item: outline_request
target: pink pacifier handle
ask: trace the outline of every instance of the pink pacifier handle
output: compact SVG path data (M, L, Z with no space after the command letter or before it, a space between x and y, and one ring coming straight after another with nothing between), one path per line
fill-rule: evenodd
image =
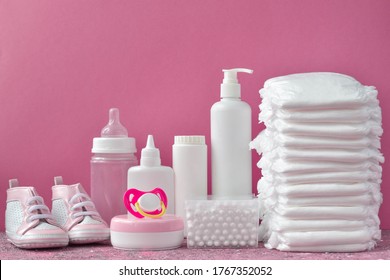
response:
M138 218L143 218L143 216L139 213L133 210L132 206L130 205L135 205L136 201L138 201L139 197L144 193L136 189L128 189L125 193L123 199L124 204L127 210L134 216ZM130 195L133 194L133 196L131 200L130 199Z
M134 216L138 218L144 218L144 216L138 212L133 209L132 204L134 207L139 198L143 195L147 193L152 193L158 196L161 200L165 207L165 209L168 205L167 195L165 193L161 188L156 188L151 191L147 192L144 192L137 189L131 188L133 189L128 189L125 193L123 198L124 204L127 210ZM157 210L155 210L151 212L144 212L150 215L157 215L161 213L161 211ZM130 199L131 194L132 195L134 196Z

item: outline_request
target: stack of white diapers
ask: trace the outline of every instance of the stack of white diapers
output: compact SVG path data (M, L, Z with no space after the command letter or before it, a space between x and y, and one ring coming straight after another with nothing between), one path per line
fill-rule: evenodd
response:
M382 134L381 115L376 88L364 86L349 76L333 73L305 73L274 78L265 82L264 88L260 90L261 100L259 120L267 126L250 144L262 156L257 166L262 169L263 176L258 183L258 188L262 220L259 237L269 249L275 248L284 251L331 252L351 252L372 249L380 238L378 211L382 200L380 188L382 170L380 164L385 160L380 152L380 138Z

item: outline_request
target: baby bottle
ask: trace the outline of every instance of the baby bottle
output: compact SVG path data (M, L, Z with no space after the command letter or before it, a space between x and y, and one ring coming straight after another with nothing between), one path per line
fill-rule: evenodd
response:
M127 189L127 172L129 168L138 164L138 160L134 154L136 151L135 138L128 137L127 129L120 123L118 108L111 108L109 112L109 122L101 131L101 137L97 137L93 139L93 143L91 163L91 197L94 202L97 209L105 221L109 224L112 217L122 214L126 214L127 211L123 204L123 195Z

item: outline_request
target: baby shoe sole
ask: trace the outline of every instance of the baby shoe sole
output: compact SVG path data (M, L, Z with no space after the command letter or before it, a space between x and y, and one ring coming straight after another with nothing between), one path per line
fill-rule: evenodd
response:
M69 240L67 237L66 239L62 239L42 240L33 241L29 240L14 240L8 239L8 241L12 243L15 246L19 248L26 249L30 249L51 248L65 247L69 244Z
M104 241L109 240L110 236L109 228L101 231L87 231L89 230L72 231L68 232L69 236L69 243L74 244L83 244L100 242Z
M106 237L105 237L103 238L78 238L70 239L69 243L72 244L76 245L77 244L86 244L102 242L110 239Z

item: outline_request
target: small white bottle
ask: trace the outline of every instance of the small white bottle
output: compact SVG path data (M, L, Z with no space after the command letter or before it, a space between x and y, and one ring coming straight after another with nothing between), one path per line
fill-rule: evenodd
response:
M205 143L205 136L175 136L174 144L172 148L173 162L173 168L175 176L175 214L185 220L186 215L185 210L185 201L190 199L192 200L207 199L207 147ZM185 236L186 234L186 226L185 228Z
M249 144L251 140L251 109L249 105L241 100L241 88L237 78L237 73L242 72L251 74L254 71L248 69L238 68L237 69L223 70L224 74L223 82L221 85L221 100L213 105L211 109L211 138L212 172L212 193L214 197L227 198L250 197L252 194L252 165L251 152L249 148Z
M156 188L161 188L166 193L168 201L166 209L166 213L170 214L174 214L174 173L172 167L162 166L161 164L160 151L155 147L154 140L152 135L148 135L146 147L141 150L140 165L129 168L128 172L127 185L127 189L134 188L143 191L151 191ZM130 214L127 215L131 219L134 217Z

